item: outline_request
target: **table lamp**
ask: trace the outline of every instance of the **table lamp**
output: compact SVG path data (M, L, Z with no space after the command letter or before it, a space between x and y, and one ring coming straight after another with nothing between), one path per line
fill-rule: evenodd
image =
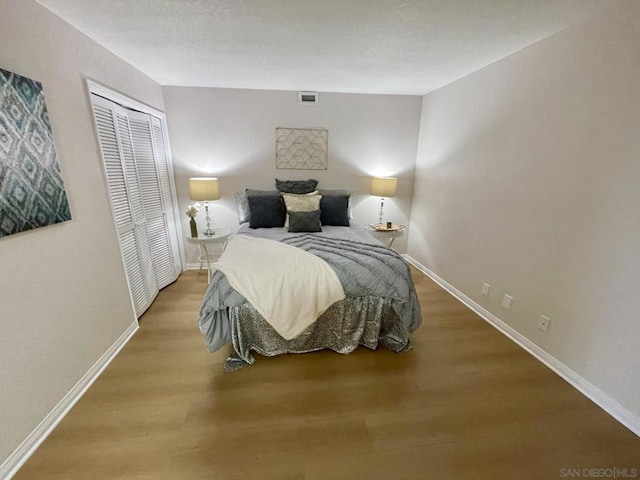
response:
M393 177L373 177L371 187L371 195L379 196L381 201L379 215L379 224L382 224L383 220L383 210L385 197L393 197L396 195L397 185L397 178Z
M214 200L220 199L219 190L218 178L198 177L189 179L189 191L191 200L204 202L206 219L206 230L203 232L205 236L211 237L215 233L211 228L211 221L208 208L208 202Z

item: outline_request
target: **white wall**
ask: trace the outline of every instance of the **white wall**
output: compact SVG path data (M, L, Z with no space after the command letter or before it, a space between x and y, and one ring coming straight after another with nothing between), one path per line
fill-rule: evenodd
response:
M92 41L32 0L3 0L0 5L0 67L42 82L72 216L72 221L0 238L0 396L0 465L61 399L135 320L128 291L110 208L84 80L87 76L159 108L163 107L161 88L154 82Z
M204 88L163 87L176 179L178 200L182 212L190 202L188 194L188 177L210 175L220 177L221 200L211 203L210 209L215 227L236 230L239 222L233 193L248 188L275 189L274 179L318 179L320 188L343 188L353 190L354 222L361 224L374 223L378 218L379 199L368 195L371 175L399 176L398 195L385 203L385 218L408 225L417 143L421 101L420 96L369 95L320 93L320 105L298 105L297 92ZM326 127L329 132L329 157L327 171L279 170L275 168L275 127ZM406 236L397 240L394 247L403 252L406 247ZM195 252L192 247L187 253L187 263L195 262ZM182 215L182 230L188 233L187 216ZM204 227L204 211L197 218L200 227Z
M409 254L635 414L640 416L640 208L640 101L639 10L637 2L609 2L602 13L424 97L408 249ZM535 329L539 314L546 314L553 320L547 334ZM515 297L510 311L499 306L505 291ZM483 281L492 285L490 298L479 295Z

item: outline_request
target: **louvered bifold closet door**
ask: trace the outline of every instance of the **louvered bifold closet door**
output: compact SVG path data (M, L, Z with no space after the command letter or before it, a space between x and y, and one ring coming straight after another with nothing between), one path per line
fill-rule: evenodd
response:
M177 267L174 261L169 232L168 220L165 213L162 197L161 184L154 147L151 120L150 116L141 112L128 111L130 129L140 188L146 219L147 229L152 261L158 287L162 288L175 280L177 276Z
M117 106L115 107L118 132L125 169L126 179L130 205L133 215L136 240L140 254L141 265L146 288L150 298L155 298L159 290L158 284L152 262L146 222L146 218L142 200L142 196L138 179L137 167L134 155L130 128L127 109Z
M138 246L133 209L130 202L130 194L127 180L123 149L118 132L116 116L116 105L100 97L92 95L92 101L94 109L94 116L100 147L105 169L110 197L124 263L129 288L136 313L138 317L147 309L155 295L150 295L145 275L142 259L143 255Z
M172 171L168 149L162 127L161 120L151 115L152 130L153 134L154 148L160 183L160 187L163 204L173 258L180 259L180 254L177 225L177 220L174 213L174 191L172 187L171 180L173 178ZM175 269L176 276L181 273L181 265L176 262Z

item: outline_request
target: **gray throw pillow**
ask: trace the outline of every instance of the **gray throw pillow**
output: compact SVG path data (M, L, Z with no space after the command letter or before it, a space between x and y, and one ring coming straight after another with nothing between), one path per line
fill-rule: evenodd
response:
M318 181L314 179L302 180L291 180L283 181L275 178L276 189L282 193L305 194L315 191L318 183Z
M277 196L281 193L277 190L271 190L267 191L263 190L258 190L246 188L245 192L247 196L273 196L273 195Z
M302 232L321 232L320 217L321 213L319 209L314 211L300 212L289 212L289 227L288 231L293 233Z
M282 197L279 195L247 195L249 210L249 223L250 228L264 228L283 227L285 219L285 209Z
M321 225L342 226L350 226L348 210L349 208L349 197L346 195L327 195L322 197L320 202L321 218Z
M349 190L339 189L320 189L318 190L323 197L336 195L341 196L347 196L349 200L348 203L348 210L347 212L348 220L353 220L352 210L352 206L351 197L353 192ZM323 223L324 225L324 220Z

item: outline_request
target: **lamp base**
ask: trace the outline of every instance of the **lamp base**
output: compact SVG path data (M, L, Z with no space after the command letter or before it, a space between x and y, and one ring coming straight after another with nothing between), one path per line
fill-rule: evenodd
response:
M203 234L207 237L211 237L215 235L215 231L211 228L211 220L209 214L208 201L205 201L205 208L206 224L206 228L203 232Z
M381 197L380 200L381 201L380 204L379 217L378 224L382 224L383 222L383 215L384 201L384 197Z

